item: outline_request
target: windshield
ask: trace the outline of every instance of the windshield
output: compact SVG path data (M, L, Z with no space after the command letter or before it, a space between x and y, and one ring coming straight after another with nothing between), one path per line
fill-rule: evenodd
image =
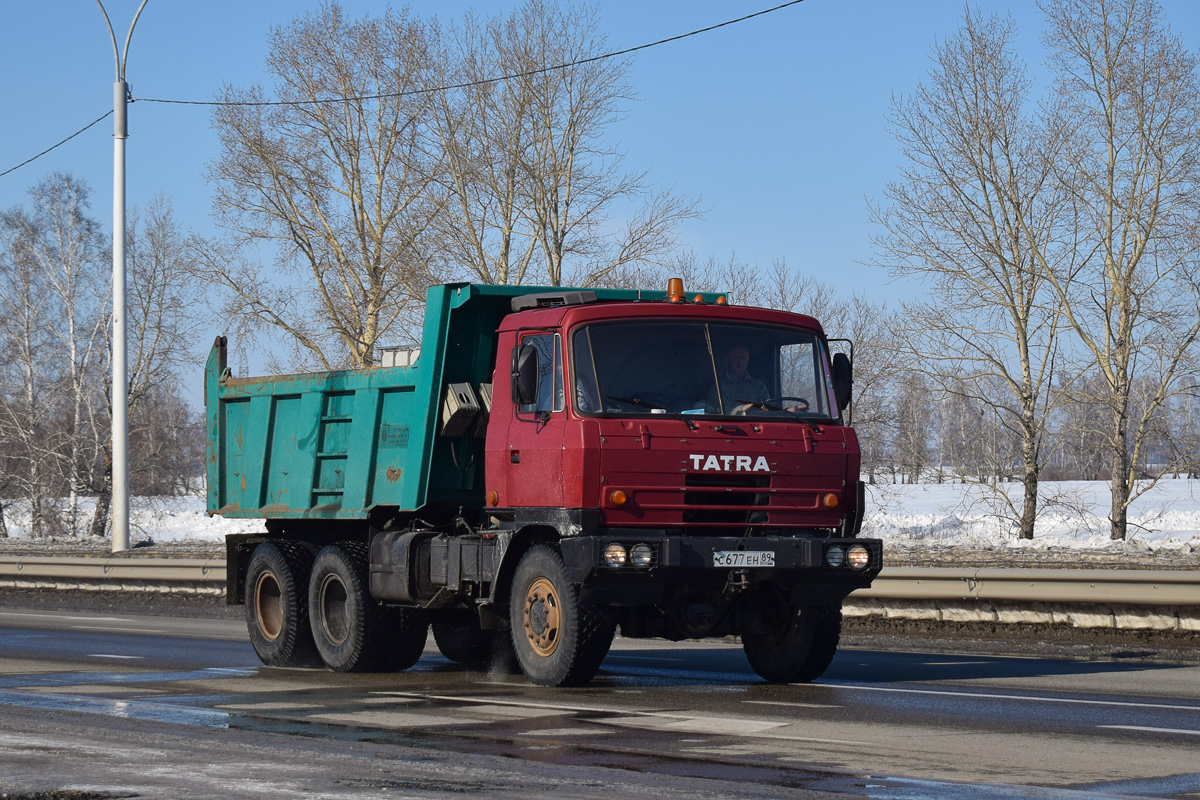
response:
M655 414L778 417L794 416L809 419L836 419L823 342L814 333L800 329L735 323L641 320L634 322L610 322L590 324L577 329L572 335L573 399L576 410L584 414Z

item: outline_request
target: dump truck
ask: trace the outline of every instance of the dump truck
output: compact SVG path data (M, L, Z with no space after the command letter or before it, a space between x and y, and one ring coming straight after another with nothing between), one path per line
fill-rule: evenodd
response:
M344 671L406 670L420 659L430 632L444 657L467 665L506 664L545 686L583 685L595 676L615 637L681 639L739 637L751 667L767 682L811 682L827 668L839 643L842 599L871 583L883 564L881 541L858 536L865 508L858 440L844 418L852 393L852 348L829 341L817 320L801 314L733 304L721 293L686 294L681 280L671 279L666 291L448 284L429 289L421 342L391 354L390 364L352 370L263 377L232 375L224 336L217 338L206 365L207 510L223 517L265 520L265 531L227 537L227 600L244 606L251 643L265 665L318 666Z

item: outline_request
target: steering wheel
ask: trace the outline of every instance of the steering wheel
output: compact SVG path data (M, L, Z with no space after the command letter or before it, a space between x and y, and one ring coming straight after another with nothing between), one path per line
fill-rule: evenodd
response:
M768 405L777 406L784 410L793 410L793 406L803 406L803 408L794 410L808 410L809 404L808 399L797 396L779 396L765 399L762 403Z
M807 410L809 406L807 399L796 396L775 396L760 401L741 403L733 410L733 415L742 416L746 415L748 408L757 408L768 411L791 412L795 406L803 406L794 410Z

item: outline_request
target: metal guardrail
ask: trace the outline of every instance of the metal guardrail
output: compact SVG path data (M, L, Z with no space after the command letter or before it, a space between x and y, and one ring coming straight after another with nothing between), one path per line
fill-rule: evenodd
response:
M70 581L106 582L187 583L225 582L225 559L165 558L111 558L89 557L25 556L0 555L0 578L14 578L22 580Z
M1024 603L1089 604L1121 604L1159 606L1200 606L1200 571L1025 568L957 568L886 567L870 589L855 591L854 598L887 600L980 601ZM18 556L0 555L0 578L34 581L134 582L159 584L184 583L223 583L226 576L224 559Z
M919 600L954 600L1027 603L1083 604L1119 604L1165 606L1200 606L1200 570L1146 570L1043 568L953 568L892 567L884 569L871 588L854 592L856 598Z

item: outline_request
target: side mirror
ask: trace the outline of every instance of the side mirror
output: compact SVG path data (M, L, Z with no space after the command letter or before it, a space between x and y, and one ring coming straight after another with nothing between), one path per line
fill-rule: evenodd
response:
M838 406L840 411L844 410L849 405L852 395L853 380L851 362L847 355L839 352L834 354L832 360L832 374L833 386Z
M513 350L512 363L512 400L515 406L532 405L537 402L538 364L538 355L536 349L531 345L526 344L517 346Z

